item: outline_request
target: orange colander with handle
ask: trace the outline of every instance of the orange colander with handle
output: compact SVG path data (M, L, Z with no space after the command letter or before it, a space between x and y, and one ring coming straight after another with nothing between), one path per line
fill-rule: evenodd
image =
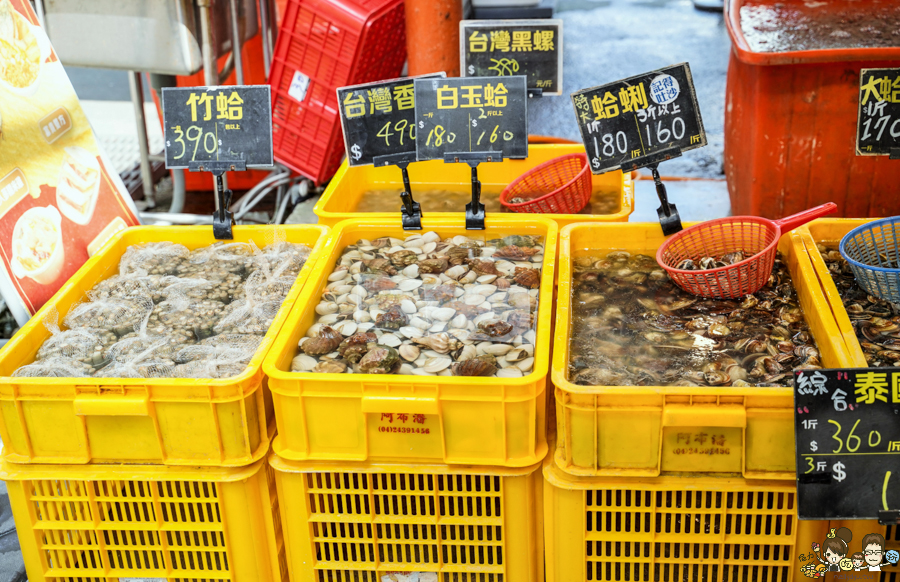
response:
M792 230L817 218L836 212L837 206L833 203L827 203L779 220L771 220L759 217L745 216L730 217L704 222L681 231L667 240L657 251L657 261L679 287L692 294L703 297L723 299L734 299L756 292L765 285L771 274L774 264L778 242L782 233ZM687 259L698 265L703 258L710 257L716 259L738 251L742 252L745 259L730 265L710 269L694 270L678 268Z

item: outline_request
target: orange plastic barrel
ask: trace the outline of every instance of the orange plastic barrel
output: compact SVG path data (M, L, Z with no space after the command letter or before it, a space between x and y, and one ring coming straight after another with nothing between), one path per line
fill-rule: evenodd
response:
M724 162L733 214L774 218L796 213L806 208L831 201L838 204L838 215L858 217L900 215L900 197L886 194L894 192L900 177L900 162L888 160L886 156L855 156L855 146L860 72L861 68L900 67L900 47L811 50L782 52L757 52L751 49L741 29L740 10L749 0L727 0L725 21L732 44L726 87ZM753 0L753 5L782 3L786 0ZM855 4L860 11L869 0L859 0Z
M405 0L406 29L408 64L408 71L411 76L443 71L450 77L460 76L459 59L459 23L462 18L462 0Z

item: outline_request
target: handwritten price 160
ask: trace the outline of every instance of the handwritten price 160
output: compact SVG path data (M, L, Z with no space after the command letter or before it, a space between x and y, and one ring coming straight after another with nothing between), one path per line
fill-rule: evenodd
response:
M192 125L184 132L179 125L172 128L176 135L175 142L182 144L181 152L172 159L178 160L185 156L187 149L187 145L184 140L185 137L194 144L191 161L194 161L201 142L203 142L204 151L208 154L212 154L216 152L218 147L218 141L214 133L210 132L204 133L200 127Z

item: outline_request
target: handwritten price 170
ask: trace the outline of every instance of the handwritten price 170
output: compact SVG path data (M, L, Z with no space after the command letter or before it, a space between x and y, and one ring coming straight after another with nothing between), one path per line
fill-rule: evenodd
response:
M187 132L183 131L179 125L171 128L176 134L175 142L182 144L181 152L172 159L178 160L185 156L187 149L187 145L184 140L185 137L194 144L191 161L194 161L201 142L203 142L204 151L208 154L212 154L216 152L218 147L218 142L214 133L210 132L203 133L203 130L197 126L193 126L188 127Z

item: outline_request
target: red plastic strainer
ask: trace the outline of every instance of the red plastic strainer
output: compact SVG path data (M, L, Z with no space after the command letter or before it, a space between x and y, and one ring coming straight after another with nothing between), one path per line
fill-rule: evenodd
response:
M509 184L501 193L500 200L502 205L515 212L529 213L577 214L590 202L592 186L591 175L586 154L567 154L538 165Z
M833 203L827 203L791 216L775 221L759 217L745 216L729 217L705 222L686 229L672 236L657 251L657 261L680 288L692 294L708 298L733 299L754 293L765 285L773 270L778 242L782 234L817 218L834 212L838 207ZM687 270L675 268L686 259L690 259L696 263L706 256L716 258L741 250L748 258L734 264L718 268L702 270Z

